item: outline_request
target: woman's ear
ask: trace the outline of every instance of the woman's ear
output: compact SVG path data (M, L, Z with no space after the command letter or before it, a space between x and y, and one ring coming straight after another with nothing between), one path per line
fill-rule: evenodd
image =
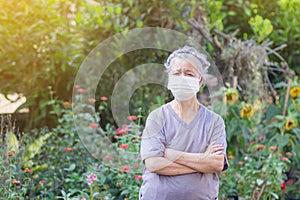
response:
M204 81L204 77L200 77L200 79L199 83L200 87L202 86Z

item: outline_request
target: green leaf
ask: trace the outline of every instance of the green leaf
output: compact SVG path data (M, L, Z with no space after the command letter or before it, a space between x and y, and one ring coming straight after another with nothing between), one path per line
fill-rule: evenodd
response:
M18 153L19 149L19 142L16 136L13 132L9 131L7 134L7 140L8 152L13 152Z
M75 169L76 165L73 163L72 163L69 168L64 168L65 171L73 171Z
M277 137L277 141L279 145L279 147L283 147L289 143L289 136L287 135L280 135Z
M25 164L30 160L36 155L40 152L40 150L43 146L48 138L52 133L48 133L42 136L41 136L35 140L31 143L26 146L24 151L24 155L23 159L22 159Z

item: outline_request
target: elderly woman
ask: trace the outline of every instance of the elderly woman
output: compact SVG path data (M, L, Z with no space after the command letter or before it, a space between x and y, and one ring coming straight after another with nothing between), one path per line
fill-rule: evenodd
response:
M186 46L175 51L170 55L165 64L168 74L168 87L175 99L151 112L147 119L145 128L143 132L141 147L141 154L145 167L143 175L143 183L140 190L139 200L214 200L218 198L219 182L217 173L228 168L226 153L226 135L224 121L220 116L207 108L198 101L196 95L203 82L205 73L210 65L205 56L192 47Z

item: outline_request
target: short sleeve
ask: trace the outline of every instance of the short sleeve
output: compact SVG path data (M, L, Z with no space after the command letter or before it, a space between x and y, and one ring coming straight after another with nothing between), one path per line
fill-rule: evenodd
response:
M141 151L141 156L143 163L147 158L154 157L159 157L164 155L164 151L166 147L166 140L165 136L163 132L163 124L160 118L158 117L154 117L154 115L150 113L149 117L147 119L145 127L143 131L141 144L141 148L140 153Z
M227 147L226 136L225 124L224 121L221 116L217 115L217 118L213 125L212 137L211 141L216 141L216 144L221 144L224 148L225 149L221 152L224 154L224 166L222 171L226 170L228 167L228 163L226 151Z

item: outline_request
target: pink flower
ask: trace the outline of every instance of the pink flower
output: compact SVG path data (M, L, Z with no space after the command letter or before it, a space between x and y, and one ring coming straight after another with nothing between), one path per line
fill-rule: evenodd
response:
M100 99L102 101L107 101L108 99L109 98L105 96L101 96Z
M90 123L89 126L90 128L94 128L93 129L98 127L99 126L95 123Z
M93 184L96 179L97 181L97 175L92 173L87 176L87 181L88 185L92 185Z
M19 185L21 182L19 180L13 179L11 180L11 184L15 184Z
M73 148L67 147L63 149L68 152L73 152L75 150Z
M243 161L239 161L238 164L239 165L243 165L245 163Z
M281 157L281 160L284 161L288 161L288 158L286 157Z
M89 101L89 103L95 103L96 101L96 99L95 98L91 98L87 101Z
M130 172L130 166L126 165L122 166L120 168L121 173L122 172Z
M120 148L125 149L126 149L130 146L127 144L120 144Z
M86 91L82 88L78 88L77 91L79 93L84 93Z
M127 119L131 121L137 120L137 116L133 115L132 116L128 116Z
M137 180L142 180L142 176L140 175L136 175L135 178Z
M104 161L108 161L112 159L112 156L110 155L108 155L103 158Z
M286 152L286 156L290 157L291 155L292 157L292 153L290 152Z
M43 184L47 182L48 181L43 179L39 181L39 183Z
M115 139L119 139L120 137L116 135L117 136L114 136Z
M126 134L126 133L129 129L130 128L126 125L121 126L123 127L117 129L116 132L118 135L122 135Z

